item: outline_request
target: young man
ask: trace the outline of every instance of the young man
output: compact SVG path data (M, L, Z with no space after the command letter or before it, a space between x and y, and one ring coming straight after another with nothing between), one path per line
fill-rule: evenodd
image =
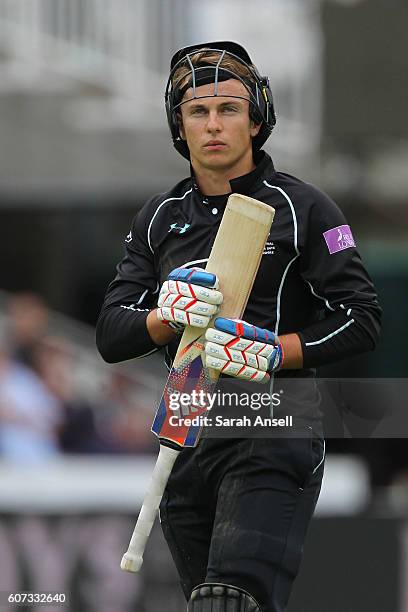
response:
M275 219L242 323L219 318L207 333L206 358L223 372L223 381L239 377L246 388L270 377L282 386L288 378L301 384L288 386L291 408L296 412L298 435L257 438L203 438L196 449L184 449L178 457L160 508L162 527L174 559L190 611L284 612L299 565L305 536L320 491L324 460L324 444L313 368L373 348L379 335L380 313L375 291L358 255L349 226L337 206L324 193L298 179L276 171L269 156L260 149L274 128L275 116L268 78L260 76L243 47L231 42L213 42L181 49L173 56L166 96L166 107L175 149L191 162L191 176L165 194L154 196L139 212L126 239L126 253L107 292L97 326L97 344L102 355L109 363L147 355L163 347L170 362L175 353L181 328L189 322L205 328L221 302L223 288L213 276L191 268L204 268L231 191L263 201L276 209ZM257 356L250 350L257 338ZM233 345L243 350L224 350Z

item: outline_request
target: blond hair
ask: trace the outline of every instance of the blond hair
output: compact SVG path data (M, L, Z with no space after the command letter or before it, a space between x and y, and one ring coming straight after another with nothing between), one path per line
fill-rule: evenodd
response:
M235 75L245 81L255 84L255 80L250 69L239 60L229 55L225 55L219 65L220 68L231 72L231 79ZM189 56L193 67L203 67L207 65L216 66L219 62L221 54L222 53L209 48L205 48ZM175 71L172 77L172 85L173 89L179 89L187 84L189 75L191 74L191 67L186 59Z

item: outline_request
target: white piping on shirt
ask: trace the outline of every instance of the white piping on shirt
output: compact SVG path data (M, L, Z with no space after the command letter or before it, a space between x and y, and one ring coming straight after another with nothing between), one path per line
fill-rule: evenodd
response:
M289 262L283 274L278 292L277 303L277 311L276 318L275 333L278 334L280 318L280 303L283 286L287 273L291 265L300 254L298 247L298 230L296 214L291 200L284 190L279 187L271 185L264 179L264 184L269 188L278 190L285 198L288 202L291 209L294 227L294 247L297 255ZM313 342L304 343L307 346L311 346L320 344L328 340L345 329L355 321L352 319L333 332L321 339ZM309 283L313 295L325 301L326 305L330 310L334 310L325 298L319 296L315 293L311 284ZM351 309L347 313L349 316Z
M184 263L184 264L179 267L181 268L185 268L191 265L192 264L196 264L201 263L208 262L209 258L203 258L205 259L200 259Z
M321 296L316 293L313 287L309 281L306 281L310 287L312 294L317 298L324 301L327 308L332 311L336 311L335 310L330 304L327 299Z
M144 309L136 308L135 309L134 304L132 304L128 306L124 305L120 305L121 308L134 311L135 312L149 312L149 309ZM155 348L142 355L135 357L135 359L139 359L143 357L145 357L159 350L158 348ZM138 303L138 304L141 302L148 290L146 290L140 299Z
M122 308L127 309L134 311L149 311L149 309L145 309L135 308L135 303L133 303L127 306L125 305L121 305ZM145 297L149 291L149 289L146 289L142 294L139 299L136 303L136 306L139 306L143 301ZM157 283L157 287L155 291L154 290L153 295L158 291L159 287L159 283Z
M148 245L152 253L154 253L150 240L150 233L153 222L156 216L160 210L162 206L170 201L178 200L182 200L190 193L191 193L193 188L191 188L185 192L183 196L179 197L174 197L168 198L161 203L156 210L149 224L147 232L147 237Z
M121 308L134 311L137 312L149 312L150 309L136 308L135 309L134 304L130 304L132 305L120 305Z
M135 357L135 359L139 359L150 355L158 351L159 349L157 348L155 348L142 355Z
M325 454L326 450L325 440L323 438L323 453L321 461L318 464L314 469L312 473L313 474L317 473L316 472L319 468L323 462L325 458Z
M281 282L279 288L277 296L276 322L275 327L275 334L278 334L280 319L280 307L281 295L285 279L291 265L299 256L300 255L295 255L290 261L287 266L282 276Z
M352 319L339 328L323 338L319 340L311 342L306 342L305 345L307 346L311 346L320 344L328 340L334 336L341 332L353 323L354 323L354 319Z
M141 296L136 304L139 305L142 303L145 297L148 292L148 289L146 289Z
M352 310L353 309L349 308L346 313L347 316L351 316L350 315L352 311ZM344 304L340 304L340 308L344 310L346 310L346 306L345 308Z
M264 179L264 184L269 188L278 190L285 198L289 204L291 210L294 228L294 247L296 254L290 261L287 266L282 276L281 282L279 288L277 298L276 320L275 329L275 334L278 334L280 319L280 304L282 291L284 283L286 277L290 267L295 260L299 257L300 253L298 247L298 230L296 214L294 208L293 204L290 198L283 189L279 187L271 185Z

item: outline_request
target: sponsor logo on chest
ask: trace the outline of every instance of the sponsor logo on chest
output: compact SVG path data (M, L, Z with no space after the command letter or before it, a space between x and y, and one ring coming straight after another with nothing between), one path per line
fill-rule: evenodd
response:
M264 248L263 255L267 255L270 256L275 254L276 247L275 246L274 242L268 238Z

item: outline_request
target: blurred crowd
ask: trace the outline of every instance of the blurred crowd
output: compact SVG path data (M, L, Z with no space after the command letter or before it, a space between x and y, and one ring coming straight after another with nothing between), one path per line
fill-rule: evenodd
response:
M0 312L0 458L16 462L32 463L51 459L64 454L117 454L157 452L157 441L150 430L153 409L158 400L162 383L152 374L157 389L148 386L143 378L146 373L140 366L130 365L130 370L105 365L98 356L92 337L88 349L94 361L92 368L81 356L81 347L66 333L62 334L58 324L52 324L53 314L42 297L34 293L23 292L11 295ZM408 482L408 471L406 455L406 440L402 438L377 439L368 432L362 434L357 431L327 437L327 451L358 455L364 458L370 470L373 488ZM347 394L347 378L342 384L342 393L330 391L332 402L341 417L351 415L351 425L371 427L362 407L378 405L379 420L385 406L389 404L378 392L378 388L369 386L358 393L352 384ZM328 410L329 404L326 397L325 411L332 419L334 413ZM376 427L377 421L374 417L372 428ZM371 397L374 389L376 397Z
M46 303L39 295L31 293L14 294L6 304L4 321L0 337L0 458L18 462L36 462L50 459L64 453L130 453L149 452L156 449L155 439L150 432L150 415L136 405L137 383L124 373L111 368L107 369L99 393L84 393L78 381L77 350L67 337L53 335L50 330L50 313Z

